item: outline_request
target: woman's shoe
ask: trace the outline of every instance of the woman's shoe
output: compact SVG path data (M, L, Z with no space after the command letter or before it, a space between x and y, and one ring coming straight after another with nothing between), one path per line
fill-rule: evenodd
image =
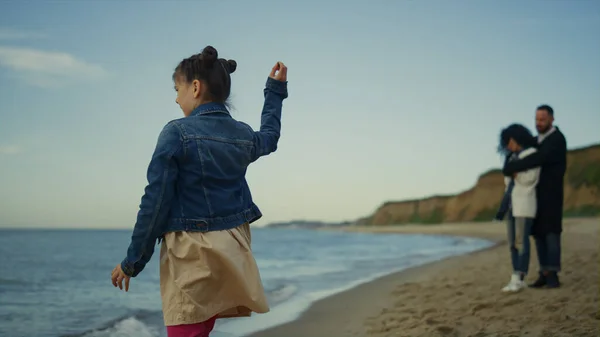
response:
M508 284L504 287L502 289L503 292L517 292L521 290L526 287L526 284L521 280L521 276L518 274L513 274Z

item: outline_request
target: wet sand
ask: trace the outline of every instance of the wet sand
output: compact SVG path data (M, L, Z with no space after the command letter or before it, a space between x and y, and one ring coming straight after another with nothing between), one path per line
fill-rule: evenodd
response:
M598 301L600 289L598 252L600 247L599 236L600 218L588 219L567 219L564 226L561 282L563 286L558 289L527 289L515 294L504 294L500 290L510 278L511 271L509 253L505 238L505 225L501 223L478 223L376 227L350 227L343 230L365 232L438 234L484 238L496 242L495 246L481 251L442 260L389 275L316 302L295 321L253 334L252 337L331 337L354 336L359 337L424 336L468 336L479 337L490 336L575 337L600 336L600 310ZM537 278L537 258L532 241L532 253L528 283Z

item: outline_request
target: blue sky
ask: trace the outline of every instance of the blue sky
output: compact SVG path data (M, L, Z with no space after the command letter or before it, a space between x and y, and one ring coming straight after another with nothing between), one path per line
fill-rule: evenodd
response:
M237 1L121 1L0 1L0 226L18 226L132 228L146 181L145 172L160 129L170 120L181 117L170 76L177 63L211 43L223 57L235 59L239 66L232 80L233 116L259 128L263 86L272 64L280 59L288 65L290 98L284 104L282 136L278 151L251 166L247 175L255 201L265 214L260 223L294 219L346 220L368 215L384 201L458 192L472 186L480 173L502 163L495 150L499 129L515 121L534 128L534 107L545 102L555 107L557 125L563 129L571 149L600 141L600 2L591 0L565 1Z

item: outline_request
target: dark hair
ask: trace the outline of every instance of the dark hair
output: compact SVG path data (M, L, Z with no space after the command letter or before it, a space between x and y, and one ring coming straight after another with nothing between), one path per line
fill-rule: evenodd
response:
M537 107L536 111L541 110L546 111L550 116L554 116L554 113L553 108L548 105L546 105L545 104Z
M232 60L219 59L217 50L211 46L206 46L201 53L182 60L175 69L173 76L173 81L182 80L186 81L186 83L190 83L195 80L203 81L208 87L207 92L209 100L220 103L226 103L229 97L231 88L231 81L230 74L236 70L237 65L236 61Z
M498 151L503 154L508 155L512 152L507 147L511 138L515 140L517 144L524 148L534 147L537 143L535 138L528 128L520 124L512 124L502 130L500 134L500 142L498 147Z

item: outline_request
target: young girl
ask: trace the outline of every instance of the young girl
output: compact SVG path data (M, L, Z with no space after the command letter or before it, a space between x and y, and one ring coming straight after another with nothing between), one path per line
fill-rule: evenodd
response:
M164 320L169 337L186 336L202 337L210 334L217 318L249 316L251 312L266 313L269 309L257 267L251 251L250 224L263 216L253 201L245 177L247 167L259 158L275 151L280 137L282 102L287 96L287 67L280 61L273 67L265 87L260 131L253 131L249 125L233 119L226 106L231 86L230 74L236 70L237 62L218 58L217 50L208 45L201 53L182 60L176 68L173 77L177 94L176 102L186 117L169 122L161 132L148 169L148 183L143 196L126 258L114 268L111 277L114 286L128 291L130 279L141 272L152 256L156 242L162 242L160 256L160 283Z
M537 210L536 186L539 179L540 167L516 174L512 179L506 180L507 190L496 219L503 219L506 211L508 212L507 231L513 271L510 281L501 291L507 292L516 292L526 287L524 279L528 271L530 256L530 242L529 237ZM499 150L507 155L507 162L515 157L520 159L529 156L537 151L535 147L537 143L530 131L521 124L512 124L501 131Z

